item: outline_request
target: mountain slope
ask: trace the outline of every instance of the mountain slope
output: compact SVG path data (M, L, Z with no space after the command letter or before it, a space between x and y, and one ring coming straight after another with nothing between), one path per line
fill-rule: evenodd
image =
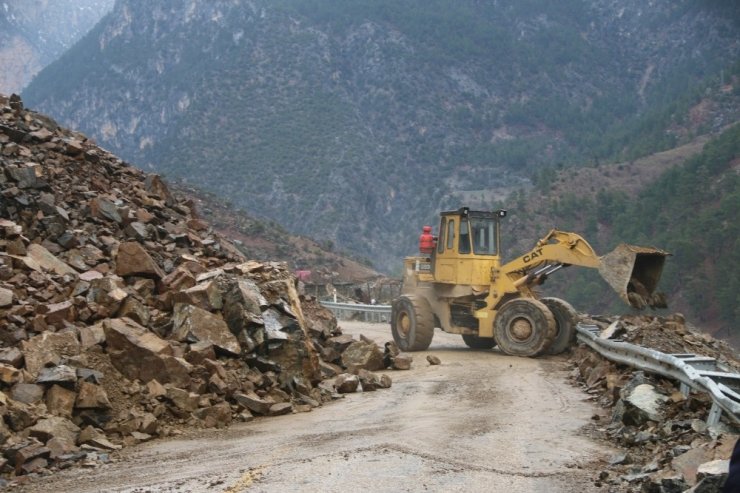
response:
M737 72L730 65L740 51L738 36L740 6L732 2L656 1L648 8L641 1L571 0L554 3L542 0L484 2L443 0L398 2L263 0L240 2L194 0L187 5L121 0L107 19L35 80L23 94L28 103L88 133L129 160L216 193L255 214L278 221L287 228L359 253L386 270L398 269L402 256L413 251L416 232L442 208L457 207L462 197L504 198L514 188L526 187L533 170L560 163L577 164L655 151L737 120L740 106L736 92L697 122L689 122L688 108Z
M115 0L4 0L0 4L0 65L3 69L0 73L0 93L8 94L21 91L38 71L53 61L84 35L104 15L112 9Z

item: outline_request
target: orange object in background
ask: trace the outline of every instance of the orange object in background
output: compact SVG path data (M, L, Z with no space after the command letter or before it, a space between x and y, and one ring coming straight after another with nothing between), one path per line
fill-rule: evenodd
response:
M423 232L419 238L419 253L430 255L434 251L435 245L435 237L431 234L432 230L432 226L423 226Z

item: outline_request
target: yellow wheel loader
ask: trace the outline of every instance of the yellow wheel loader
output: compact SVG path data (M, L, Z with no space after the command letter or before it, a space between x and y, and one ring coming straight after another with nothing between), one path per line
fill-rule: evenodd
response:
M464 342L471 348L488 349L498 346L505 354L524 356L560 353L572 343L575 337L576 313L569 303L557 298L539 298L533 289L559 269L572 265L595 268L624 301L636 308L666 307L665 296L654 291L661 276L667 252L657 249L623 244L607 255L599 257L585 239L574 233L553 230L535 244L534 248L505 265L501 265L500 238L500 222L506 215L506 210L474 211L464 207L454 211L442 212L436 245L431 248L421 248L427 253L405 258L402 293L392 304L391 327L393 336L400 349L406 351L419 351L429 348L436 326L449 333L461 334Z

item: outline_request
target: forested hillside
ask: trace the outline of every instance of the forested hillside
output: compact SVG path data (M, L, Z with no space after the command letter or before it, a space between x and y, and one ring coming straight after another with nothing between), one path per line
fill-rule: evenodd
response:
M96 137L100 143L141 167L156 170L214 192L257 215L279 221L289 230L327 241L371 259L376 267L397 272L402 256L411 252L422 224L433 221L438 210L473 201L487 206L518 189L527 189L542 169L585 165L638 156L668 148L737 120L739 107L737 85L739 3L730 1L660 0L646 4L642 1L576 0L423 1L287 0L156 2L120 0L112 13L75 47L41 73L24 93L26 103Z
M730 337L740 343L740 287L740 223L736 217L740 208L740 125L735 125L704 146L703 150L680 165L671 166L651 183L636 190L628 182L630 174L644 175L643 166L661 166L654 158L636 162L601 166L594 171L615 180L610 188L574 189L569 180L584 186L583 171L577 177L564 170L549 180L544 191L533 191L537 198L522 195L508 227L516 231L521 242L509 237L508 246L514 252L531 244L537 234L545 235L541 224L581 232L602 255L621 242L655 246L673 253L668 259L660 285L668 296L670 309L683 312L692 320L722 337ZM544 290L567 298L583 311L622 311L627 310L594 271L574 270L553 277ZM679 153L667 160L681 161ZM683 151L693 153L696 148Z

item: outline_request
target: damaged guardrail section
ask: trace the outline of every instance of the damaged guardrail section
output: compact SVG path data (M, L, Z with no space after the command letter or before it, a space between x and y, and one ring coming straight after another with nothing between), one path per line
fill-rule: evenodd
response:
M577 337L580 342L586 345L607 359L676 380L681 383L681 391L687 396L691 390L709 393L714 401L707 420L708 425L718 424L723 411L734 422L740 424L740 374L724 371L714 358L699 356L692 354L668 354L616 340L611 340L598 337L601 329L595 325L577 324Z

